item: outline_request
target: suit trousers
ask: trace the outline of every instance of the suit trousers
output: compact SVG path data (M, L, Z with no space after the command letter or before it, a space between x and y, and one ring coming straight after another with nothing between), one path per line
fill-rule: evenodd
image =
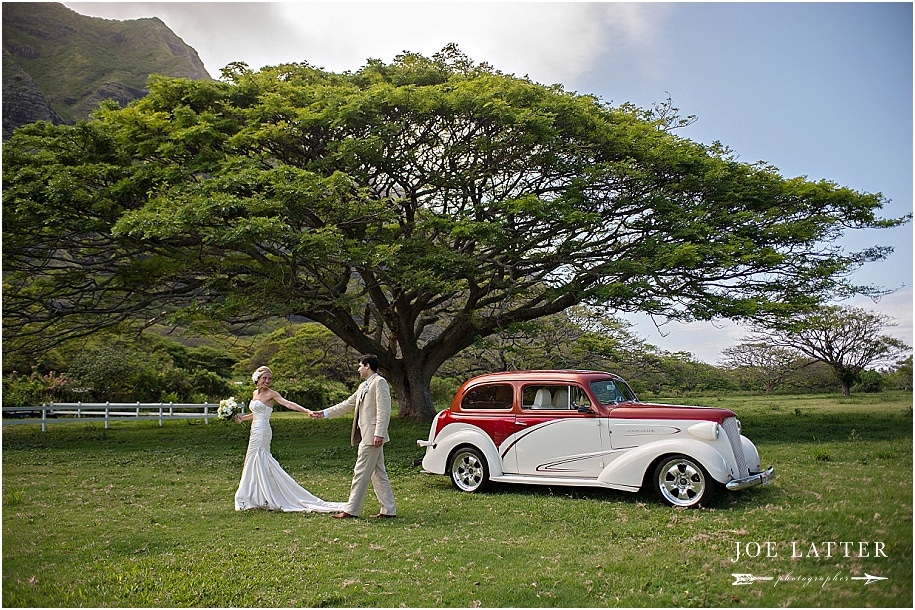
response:
M383 445L379 447L359 443L357 456L349 499L344 511L357 516L361 514L369 483L372 483L375 494L382 506L381 510L382 514L396 515L395 497L386 470L384 460Z

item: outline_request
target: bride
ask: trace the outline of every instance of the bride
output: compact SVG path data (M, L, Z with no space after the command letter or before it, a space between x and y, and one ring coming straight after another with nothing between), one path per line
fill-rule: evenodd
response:
M235 495L235 510L245 510L255 508L265 508L269 510L319 512L334 512L344 509L345 502L327 502L315 496L299 485L291 476L287 474L270 452L272 429L269 422L274 403L278 403L290 409L303 412L310 415L311 411L283 398L279 393L269 388L272 378L272 372L267 366L261 366L253 373L252 378L256 386L249 406L251 413L246 415L237 414L233 419L236 423L251 420L252 424L241 480Z

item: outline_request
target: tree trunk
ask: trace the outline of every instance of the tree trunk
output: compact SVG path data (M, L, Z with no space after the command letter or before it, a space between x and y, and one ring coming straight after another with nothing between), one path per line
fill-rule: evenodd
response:
M833 366L837 377L840 382L842 390L842 394L845 396L850 396L850 389L857 379L860 371L840 366Z
M424 370L420 364L411 366L398 360L399 368L387 371L388 375L388 380L394 390L399 407L398 418L419 422L431 422L435 414L431 391L431 379L435 370Z
M843 378L843 379L840 380L842 390L842 394L845 396L850 396L850 383Z

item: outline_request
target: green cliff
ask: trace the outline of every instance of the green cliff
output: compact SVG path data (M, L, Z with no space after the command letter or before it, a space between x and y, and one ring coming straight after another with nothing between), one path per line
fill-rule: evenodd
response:
M7 139L18 126L38 120L69 123L86 118L105 99L114 99L122 106L145 95L148 75L156 74L193 79L211 79L196 51L177 36L158 18L119 21L83 16L58 3L4 2L2 6L3 41L3 139Z

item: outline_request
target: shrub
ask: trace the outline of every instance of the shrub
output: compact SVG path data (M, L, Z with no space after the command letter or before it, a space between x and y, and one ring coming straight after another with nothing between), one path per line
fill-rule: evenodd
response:
M3 378L3 391L2 400L3 406L12 407L36 406L49 402L64 402L70 398L69 392L71 385L68 379L62 374L58 374L53 371L43 375L34 369L31 374L27 376L18 374L14 371Z
M869 370L865 370L860 373L856 383L853 387L853 391L867 393L875 393L883 391L885 385L885 381L883 375L877 371Z
M206 395L212 401L217 401L230 395L235 389L230 381L221 377L216 373L199 367L189 374L188 379L189 388L187 397L198 394Z
M450 404L461 382L460 380L450 377L434 377L431 381L431 391L433 403L437 405L442 404Z
M310 378L302 380L288 381L282 380L278 381L271 386L285 398L297 403L306 408L317 410L325 408L346 399L352 392L344 384L322 378ZM279 404L274 408L282 408Z
M84 391L90 400L109 401L156 401L161 393L171 389L163 386L164 377L161 372L171 367L171 359L165 354L146 353L129 345L118 343L109 343L92 350L86 350L76 355L69 368L68 373L76 387Z

